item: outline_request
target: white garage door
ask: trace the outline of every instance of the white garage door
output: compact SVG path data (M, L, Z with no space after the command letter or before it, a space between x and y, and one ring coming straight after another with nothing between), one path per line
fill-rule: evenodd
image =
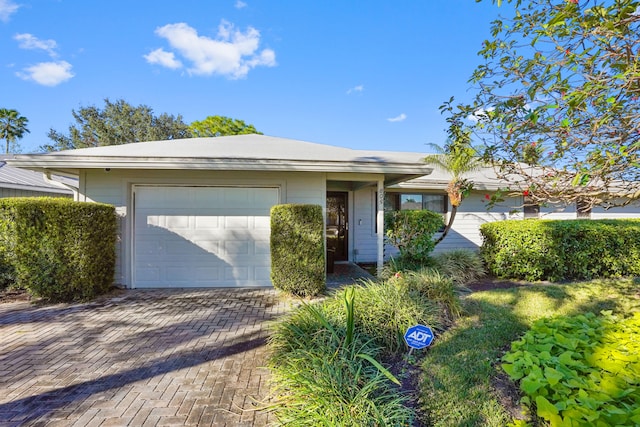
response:
M272 188L136 186L134 190L135 202L133 287L137 288L270 286L270 208L279 202L279 189Z

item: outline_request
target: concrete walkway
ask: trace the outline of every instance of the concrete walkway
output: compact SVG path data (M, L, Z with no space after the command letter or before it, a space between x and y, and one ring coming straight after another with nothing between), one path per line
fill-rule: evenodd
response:
M274 289L243 290L215 289L211 290L180 290L126 291L119 296L88 304L43 306L39 307L26 302L0 304L0 426L179 426L183 425L216 426L263 426L272 421L268 412L259 410L266 402L268 372L265 367L267 324L289 310L289 305Z

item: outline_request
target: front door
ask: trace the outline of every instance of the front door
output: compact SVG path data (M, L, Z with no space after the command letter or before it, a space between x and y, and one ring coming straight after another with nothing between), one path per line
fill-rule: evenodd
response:
M334 251L334 260L339 261L348 261L348 192L327 192L326 210L327 210L326 226L327 240L327 248Z

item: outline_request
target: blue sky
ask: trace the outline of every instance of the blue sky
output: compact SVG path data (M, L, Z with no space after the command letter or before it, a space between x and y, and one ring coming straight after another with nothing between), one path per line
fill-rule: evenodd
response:
M405 0L371 1L217 0L152 1L110 0L0 0L0 107L14 109L29 119L29 133L20 142L23 152L33 152L49 141L46 135L50 128L66 133L73 121L72 110L91 105L102 107L106 98L151 106L155 113L181 114L186 123L216 114L244 120L268 135L359 149L428 152L427 143L444 143L446 122L437 108L452 95L461 100L469 96L467 80L480 60L476 53L489 35L490 23L502 11L488 0L478 3L473 0Z

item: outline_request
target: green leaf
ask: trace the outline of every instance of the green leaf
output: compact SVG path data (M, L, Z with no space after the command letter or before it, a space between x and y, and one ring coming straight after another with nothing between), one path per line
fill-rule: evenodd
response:
M564 377L564 375L560 372L555 369L550 367L546 367L544 371L544 373L545 377L551 386L554 386L560 382Z
M538 390L545 385L540 378L530 374L522 380L520 384L521 389L527 394L532 395Z
M359 357L368 361L373 365L386 377L391 381L397 385L401 385L400 381L389 371L385 368L377 361L373 358L366 354L360 353L355 356Z
M557 408L552 404L543 396L537 396L535 399L537 410L537 415L551 422L552 425L559 425L563 422L560 416L559 418L559 412Z
M501 366L503 370L507 373L512 380L518 380L523 377L523 372L515 367L515 365L510 363L503 363Z

